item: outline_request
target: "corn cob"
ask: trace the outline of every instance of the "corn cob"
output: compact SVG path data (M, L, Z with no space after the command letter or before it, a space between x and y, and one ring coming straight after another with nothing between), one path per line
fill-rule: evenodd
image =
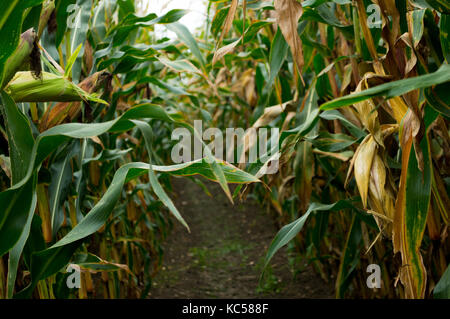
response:
M80 114L81 110L81 102L60 102L53 107L48 109L43 116L40 123L39 128L41 132L46 130L52 127L60 124L66 121L72 121ZM82 81L78 86L85 92L89 94L93 93L97 90L104 85L106 85L105 91L111 78L110 73L106 72L97 72Z
M79 87L62 76L44 72L43 71L41 79L37 79L29 71L25 72L18 72L4 90L14 99L15 102L58 102L81 101L86 100L106 104L106 102L86 92Z
M13 78L15 73L28 61L34 49L37 36L36 32L32 28L22 33L19 44L14 53L6 62L4 72L4 76L1 82L1 87L8 84L9 81ZM38 63L40 67L40 63Z

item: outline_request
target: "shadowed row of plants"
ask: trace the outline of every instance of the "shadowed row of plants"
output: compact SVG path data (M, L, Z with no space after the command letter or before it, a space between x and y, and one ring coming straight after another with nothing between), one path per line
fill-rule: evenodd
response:
M196 174L217 181L231 201L255 194L283 226L268 249L265 265L282 246L289 245L325 279L336 282L336 296L408 298L450 297L449 242L450 137L448 131L450 91L449 5L446 1L342 0L209 1L205 28L194 35L178 20L188 12L175 9L161 16L138 12L145 2L126 0L25 0L0 3L0 76L2 117L0 154L0 298L146 297L160 265L161 243L171 225L168 213L188 228L170 198L170 175L194 178ZM279 127L279 150L272 159L279 158L280 168L276 174L264 175L265 163L239 164L239 168L215 158L214 150L205 147L205 158L171 166L171 131L182 126L199 136L190 124L201 118L207 127ZM81 290L69 290L66 285L68 264L78 265L82 271ZM367 288L367 265L376 264L381 267L382 283L380 289ZM376 3L379 27L371 27L369 6ZM158 37L154 25L162 25L177 38ZM227 183L241 183L232 195ZM246 152L257 146L247 142Z
M215 13L210 29L216 39L213 62L219 93L229 95L227 107L219 108L214 118L225 117L229 126L276 127L280 129L280 169L277 174L261 177L271 192L256 183L255 190L263 204L273 211L283 226L272 242L266 257L266 265L278 249L289 243L324 279L335 281L336 296L408 298L449 297L450 289L449 249L448 228L450 222L449 179L450 140L448 127L450 95L449 4L444 1L345 0L335 1L230 1L210 1ZM378 264L381 270L381 288L369 289L366 280L369 274L366 270L369 264ZM257 165L243 165L242 168L259 177Z
M198 68L187 59L187 50L168 38L156 39L153 33L155 23L188 30L175 23L188 12L175 9L160 17L154 14L138 15L136 8L142 3L133 1L51 0L2 1L0 20L1 42L0 65L2 122L1 129L0 257L0 298L85 298L89 297L112 298L145 298L151 286L151 280L160 267L162 251L161 244L171 224L168 211L189 230L189 228L166 192L170 187L169 175L186 176L200 175L218 182L231 199L228 183L248 183L259 181L254 177L206 154L210 160L200 159L179 165L169 165L171 131L176 127L184 127L194 132L185 113L176 104L181 103L200 109L199 99L182 89L199 74L207 78L205 68ZM71 273L66 271L69 265L81 271L81 289L69 289L67 283Z

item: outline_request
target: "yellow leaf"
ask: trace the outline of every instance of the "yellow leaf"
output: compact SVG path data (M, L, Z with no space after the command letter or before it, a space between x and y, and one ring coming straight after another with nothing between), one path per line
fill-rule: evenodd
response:
M221 35L217 44L216 47L219 47L222 42L224 37L229 31L232 25L233 20L237 9L238 4L238 0L232 0L225 22ZM217 60L224 56L224 55L235 47L239 40L233 45L234 46L229 45L219 49L214 53L212 64L214 65Z
M376 152L377 144L371 135L367 140L360 145L357 152L354 164L354 172L359 192L361 196L362 202L364 207L368 206L367 205L368 190L370 179L370 174L373 160Z
M301 75L302 71L302 68L304 64L304 60L302 48L302 43L297 31L298 21L301 16L303 12L302 5L298 2L294 0L275 0L274 5L276 13L276 20L286 41L290 46L293 58L297 66L298 70Z
M225 46L224 46L217 50L216 51L213 57L212 64L213 65L224 56L232 51L241 40L243 38L239 38L239 39Z

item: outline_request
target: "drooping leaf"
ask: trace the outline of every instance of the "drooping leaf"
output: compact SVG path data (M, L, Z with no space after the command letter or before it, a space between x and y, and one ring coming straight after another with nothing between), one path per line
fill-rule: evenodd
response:
M270 75L265 88L269 89L271 88L280 70L282 65L286 58L288 50L288 45L283 36L280 29L278 28L271 45L271 49L269 57Z
M302 73L302 69L304 64L303 52L302 47L302 43L298 34L297 31L298 22L303 12L302 5L295 0L275 0L274 4L276 15L277 22L286 41L289 45L291 49L292 55L300 74Z
M359 262L360 258L359 253L359 248L361 243L362 235L361 227L361 223L357 216L354 214L351 224L350 229L348 232L346 241L341 258L338 274L336 282L336 298L342 298L350 283L356 267Z
M220 46L226 34L230 31L232 24L237 8L239 0L232 0L226 17L225 22L223 25L222 31L219 39L216 45L216 51L214 54L212 64L214 65L215 63L218 59L218 49Z
M20 259L22 255L23 250L28 239L35 210L37 201L36 193L34 188L37 182L32 181L33 186L34 186L31 190L32 197L31 202L30 209L26 223L23 228L22 234L17 242L9 252L8 261L7 289L7 298L13 298L14 290Z
M447 62L447 64L450 64L450 34L449 36L450 30L450 14L442 14L440 20L440 37L442 49L444 57Z
M6 124L6 128L8 136L11 165L12 184L19 182L26 174L30 161L29 155L34 145L34 140L30 126L26 117L20 110L11 98L6 92L2 91L1 96L2 112Z
M423 171L420 171L414 150L411 136L407 136L404 144L402 160L402 172L400 183L399 193L395 208L393 240L395 252L401 252L403 265L409 265L403 267L400 273L402 282L405 287L407 298L423 298L425 294L426 284L426 271L420 251L421 244L425 230L431 195L431 180L432 168L429 142L427 135L423 138L420 144L424 162Z
M204 58L196 41L191 33L187 27L180 23L176 22L169 24L166 27L171 31L175 33L182 42L186 44L186 45L192 53L196 58L202 67L205 68L205 63L206 65Z
M435 287L433 291L433 294L434 298L443 299L449 299L450 297L450 266L448 266L446 270Z
M326 110L333 109L354 104L376 96L383 96L387 99L402 95L413 90L432 86L450 81L450 64L443 64L436 72L419 76L386 83L364 90L360 92L341 97L325 103L320 106L320 110Z
M333 204L325 204L313 202L309 205L308 209L301 217L289 224L282 227L273 240L271 244L268 249L267 254L265 258L265 264L264 268L267 266L271 259L278 250L285 245L295 237L302 229L310 214L317 211L337 211L348 208L354 208L348 200L341 200Z

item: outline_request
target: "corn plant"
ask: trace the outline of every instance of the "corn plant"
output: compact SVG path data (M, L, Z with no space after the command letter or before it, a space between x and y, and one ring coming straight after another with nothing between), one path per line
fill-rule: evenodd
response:
M178 165L166 165L170 152L170 131L179 126L189 129L195 136L195 130L176 104L196 97L173 84L181 72L185 79L209 79L205 68L200 70L185 57L190 55L167 39L157 40L152 34L155 24L175 24L187 11L173 10L164 15L137 15L134 1L52 0L28 0L23 1L3 1L1 5L0 24L1 37L0 72L2 122L0 218L0 298L89 298L146 297L151 286L151 279L159 270L162 252L161 243L171 226L167 211L190 230L166 191L170 186L169 176L186 176L201 175L218 182L231 199L228 183L247 183L258 182L257 178L207 154L205 158ZM81 271L81 288L70 291L68 266Z
M278 175L264 176L263 181L271 188L270 192L260 185L254 186L263 204L276 212L282 227L267 252L266 265L279 248L288 244L300 253L326 281L335 278L337 296L417 298L434 297L449 297L449 246L448 233L450 204L449 197L449 132L448 128L450 95L449 38L449 4L445 1L392 1L388 0L320 1L233 1L209 3L212 19L210 29L215 47L211 54L218 88L228 99L229 108L215 110L228 120L244 122L249 127L280 127L281 167ZM382 284L379 289L368 289L366 267L376 263L381 268ZM244 164L246 170L255 174L260 167Z
M336 297L450 298L449 239L449 93L450 85L449 6L446 1L340 0L209 1L206 28L194 36L179 20L188 12L176 9L161 15L137 12L144 2L128 0L26 0L0 2L0 86L2 118L0 152L0 298L145 298L151 288L151 282L161 265L162 243L175 220L190 229L171 200L170 176L202 176L218 182L231 202L252 192L282 226L267 252L266 265L280 248L287 245L324 279L335 281ZM280 168L277 174L264 175L264 163L240 163L239 168L214 158L206 147L205 158L170 166L171 132L176 127L186 128L199 138L192 122L201 118L207 125L221 127L280 128ZM367 285L367 268L374 264L381 268L381 286L375 290ZM81 270L81 289L68 289L69 266ZM153 30L159 24L174 33L177 39L158 38ZM241 183L232 195L227 183ZM246 145L246 152L256 145Z

